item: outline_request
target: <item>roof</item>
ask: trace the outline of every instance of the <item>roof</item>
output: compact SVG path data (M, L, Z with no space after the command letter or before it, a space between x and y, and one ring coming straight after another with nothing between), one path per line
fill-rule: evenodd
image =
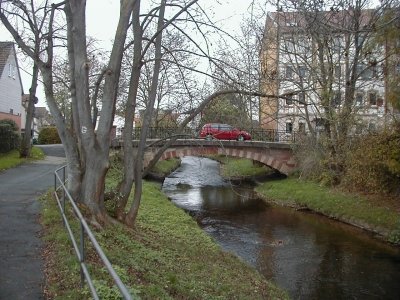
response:
M34 114L36 118L41 118L45 117L49 115L49 112L48 112L46 107L35 107L35 109Z
M3 72L5 66L11 51L12 50L14 46L13 42L9 42L5 41L7 42L0 42L0 77Z
M350 10L328 11L287 11L269 12L267 16L267 22L271 22L275 27L279 27L282 33L293 33L293 31L310 30L310 28L315 28L315 22L318 22L318 30L321 30L320 26L322 25L334 30L339 31L348 28L353 24L356 11L349 9ZM363 9L359 17L361 26L366 26L378 16L376 10L370 9Z
M6 41L0 41L0 76L2 75L9 56L10 55L12 50L14 51L15 56L16 70L20 85L21 85L22 94L24 94L23 90L23 86L21 76L19 69L18 59L17 58L15 49L14 42Z

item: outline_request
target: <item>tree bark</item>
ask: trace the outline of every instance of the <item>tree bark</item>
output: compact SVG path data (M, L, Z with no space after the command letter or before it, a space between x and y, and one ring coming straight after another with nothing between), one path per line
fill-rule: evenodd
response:
M38 66L35 61L34 63L32 75L31 86L29 90L29 95L28 106L26 109L26 115L25 132L22 141L20 149L20 156L25 158L30 156L31 147L32 129L32 124L34 113L35 106L36 102L36 92L38 84L38 76L39 70Z
M113 124L118 85L121 69L121 64L130 16L133 8L134 0L125 0L121 1L120 12L120 16L108 66L105 75L105 79L102 103L102 110L99 118L98 127L96 133L93 124L90 104L88 71L90 67L87 57L86 30L85 9L86 1L70 1L67 5L70 5L66 11L68 16L67 20L73 23L68 25L72 32L70 32L71 42L71 54L69 55L72 68L72 81L75 87L76 107L74 104L72 109L77 108L79 121L74 122L80 126L79 128L74 128L76 133L80 137L84 158L80 160L82 173L82 184L80 193L80 197L89 209L98 222L104 222L107 220L104 203L105 176L109 167L110 132Z
M153 75L151 89L149 96L149 101L145 113L137 153L134 170L135 187L133 203L126 217L125 221L127 225L132 227L134 225L140 204L142 191L142 183L143 161L148 130L150 125L157 93L158 79L160 71L162 52L162 31L164 24L164 17L166 2L165 0L161 0L161 2L158 19L157 30L158 34L155 43L155 59L153 71Z
M116 211L117 219L124 222L125 216L125 209L132 189L134 178L134 155L132 139L133 127L137 95L139 85L141 68L142 64L141 60L142 54L142 31L140 21L140 1L136 1L133 9L132 18L132 26L134 34L134 53L132 71L130 82L125 114L125 120L123 137L124 145L123 151L124 155L124 175L118 189L119 194Z

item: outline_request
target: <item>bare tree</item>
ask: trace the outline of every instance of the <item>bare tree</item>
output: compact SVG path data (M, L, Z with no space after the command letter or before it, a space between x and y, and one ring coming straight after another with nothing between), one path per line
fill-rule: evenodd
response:
M156 103L165 99L163 81L181 81L183 85L180 90L185 92L188 99L179 106L191 108L190 113L179 125L178 134L213 99L221 95L237 93L259 97L260 92L234 88L221 90L199 100L195 100L196 93L190 88L190 81L187 76L187 70L205 75L204 71L195 69L190 60L184 61L180 59L190 54L196 59L204 59L215 65L219 62L210 55L206 26L215 28L207 17L200 19L205 13L195 0L189 1L170 1L162 0L144 14L139 0L121 0L119 20L111 50L104 67L94 72L95 68L91 62L89 43L86 30L85 0L70 0L57 3L44 2L39 8L29 10L25 4L32 1L1 1L0 18L24 53L36 62L43 80L47 103L64 146L68 162L68 187L72 196L89 208L94 221L101 223L113 222L105 210L104 200L105 177L109 167L110 133L113 123L117 100L123 88L128 90L125 101L124 154L124 177L119 186L119 194L117 208L118 219L130 226L134 224L141 201L142 178L157 160L168 143L163 147L148 168L144 169L143 162L147 133L155 115ZM149 84L143 99L146 104L142 125L139 145L134 153L132 144L132 134L134 117L139 101L139 88L144 76L144 65L149 73ZM32 18L38 17L37 10L43 11L44 26L40 28L29 28L41 50L40 56L35 52L27 39L22 38L21 27L15 25L25 20L27 12ZM130 84L120 82L124 52L132 45ZM57 68L61 54L58 45L66 46L68 61L68 80L59 80L63 76ZM182 47L183 43L164 43L165 36L172 31L179 32L184 39L194 45L195 51L186 47ZM134 201L130 208L125 207L134 182ZM127 42L129 27L133 32L133 42ZM66 119L66 106L70 106L71 119ZM169 78L171 68L178 75L176 79ZM203 42L198 42L193 37L196 31ZM92 73L97 73L96 80L91 80ZM60 86L68 86L68 94Z
M25 133L21 143L20 152L20 157L27 157L30 155L31 145L31 133L34 110L34 106L37 102L36 93L38 82L39 69L38 62L44 51L42 44L45 41L46 37L42 32L43 28L47 26L47 20L51 11L35 6L34 2L27 2L26 4L22 1L2 1L0 3L2 13L1 18L7 29L11 29L8 22L14 22L21 21L21 34L17 37L20 41L25 43L31 54L30 56L32 63L32 76L31 85L29 89L29 96L27 99L26 114ZM4 13L8 16L8 20L4 20Z
M41 73L45 89L46 100L64 146L69 166L68 178L70 192L77 200L85 203L98 221L107 221L107 216L104 209L104 181L108 166L108 161L110 138L109 134L112 124L114 110L125 40L134 1L121 1L119 21L112 50L107 68L102 99L102 110L96 132L93 122L90 108L89 85L89 71L90 65L87 56L87 45L85 7L86 1L66 1L51 5L47 2L37 9L29 10L23 1L2 1L1 6L0 18L24 53L36 61ZM57 20L62 24L63 17L59 8L64 8L65 17L67 28L66 33L70 72L70 91L73 126L68 128L55 98L53 73L55 45L59 28ZM34 33L35 41L39 43L43 53L35 53L17 30L10 22L10 15L15 16L19 21L23 21L28 13L34 18L38 16L37 11L44 11L45 26L38 28L28 28ZM46 38L38 40L42 36ZM56 14L60 15L57 19Z

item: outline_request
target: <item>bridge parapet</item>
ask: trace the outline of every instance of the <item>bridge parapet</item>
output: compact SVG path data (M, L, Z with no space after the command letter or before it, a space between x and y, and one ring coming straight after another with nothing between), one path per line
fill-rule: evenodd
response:
M186 156L199 156L213 154L218 154L242 158L248 158L262 163L277 170L282 173L287 175L295 169L296 165L293 155L292 149L290 144L286 143L251 141L242 142L234 141L210 141L198 139L176 140L162 155L160 160L175 158L180 158ZM147 166L157 153L159 147L163 146L162 141L149 140L144 160L144 166ZM134 141L134 146L137 146L138 142Z

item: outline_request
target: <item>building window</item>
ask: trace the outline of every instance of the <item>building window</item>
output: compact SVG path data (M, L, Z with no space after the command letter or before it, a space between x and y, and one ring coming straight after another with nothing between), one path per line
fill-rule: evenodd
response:
M342 40L340 36L339 36L332 38L332 42L333 46L332 49L334 53L339 53L341 49Z
M293 40L293 38L288 38L283 40L284 45L284 49L283 52L289 53L289 54L294 52L295 50L295 44Z
M292 133L293 129L293 125L291 121L287 121L286 124L286 133Z
M359 48L363 47L365 39L366 39L366 36L363 34L358 34L356 43L356 47Z
M13 78L14 80L16 76L16 69L15 65L10 63L9 66L9 72L8 76Z
M372 122L368 124L368 127L369 131L373 131L372 132L376 131L376 124Z
M298 25L296 21L289 21L291 22L286 22L286 26L289 27L297 27Z
M316 118L315 120L314 118L315 125L315 129L318 131L323 131L325 127L325 119L321 118Z
M305 133L305 123L301 122L299 122L299 132L301 133Z
M332 96L331 102L333 107L339 107L341 104L341 92L339 91L334 91L333 94L333 98Z
M299 66L298 69L298 74L299 78L305 78L307 75L307 70L305 66Z
M356 94L355 99L355 105L358 106L362 106L363 104L363 97L364 97L363 93L360 92Z
M335 66L334 70L334 74L337 79L339 79L341 76L341 67L342 66L338 65L336 66Z
M304 105L306 104L305 97L305 92L300 92L298 95L298 101L300 104L304 104Z
M364 64L358 64L356 70L357 68L357 75L359 79L364 80L369 80L376 76L377 74L376 66L375 65L367 66Z
M310 47L310 43L307 37L305 36L298 36L296 40L297 52L302 53L304 54L308 52Z
M285 102L286 105L289 106L293 105L293 94L288 93L288 95L286 95Z
M14 109L10 108L9 113L12 114L13 114L13 110Z
M293 68L290 66L286 66L285 73L285 78L288 79L292 79L293 77Z
M363 126L360 124L356 124L355 131L356 134L361 134L362 132Z
M371 106L376 106L377 104L377 96L376 92L370 92L368 95L368 99L370 107Z

